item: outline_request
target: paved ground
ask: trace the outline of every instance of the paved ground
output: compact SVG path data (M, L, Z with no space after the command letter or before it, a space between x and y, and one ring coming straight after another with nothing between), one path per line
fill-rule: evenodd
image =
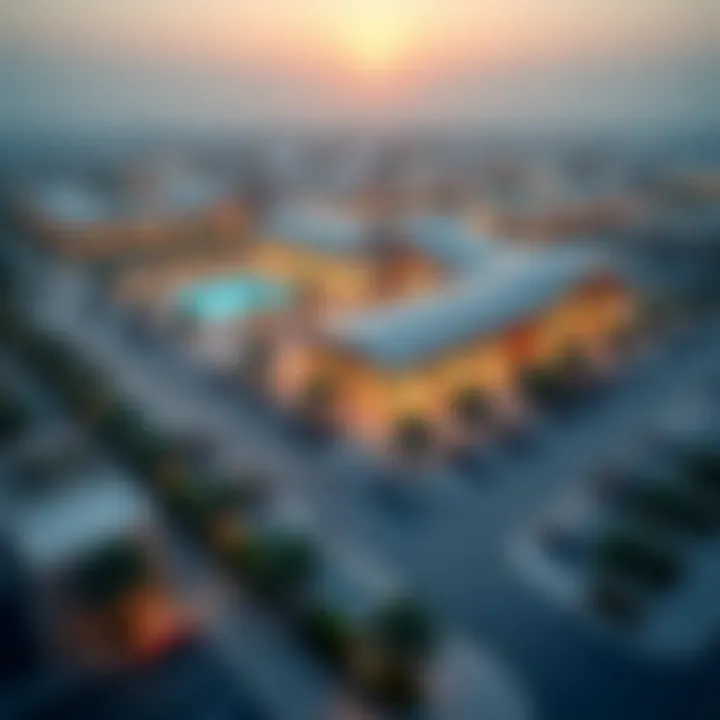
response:
M680 706L687 720L704 717L687 704L687 693L696 692L714 658L695 668L674 668L648 665L608 645L569 614L546 603L518 578L504 556L508 540L562 488L579 480L640 439L658 413L667 409L668 388L679 388L720 363L720 330L717 324L698 333L693 349L683 352L667 350L642 359L615 390L582 417L543 425L537 448L517 457L499 457L486 472L473 478L437 477L417 491L420 505L416 513L398 514L379 504L365 474L351 471L342 457L314 457L297 451L251 410L226 393L212 392L202 374L191 370L176 356L149 347L133 351L112 322L101 312L92 320L77 317L74 296L82 286L71 276L35 298L37 310L106 366L129 395L139 398L163 421L179 426L193 425L220 439L229 453L258 458L274 469L292 503L308 516L317 532L339 547L347 547L368 556L367 566L387 568L412 587L448 622L482 643L487 643L519 673L547 720L674 718Z
M195 720L197 714L187 714L194 708L216 718L245 717L238 708L254 712L251 695L260 697L272 720L318 720L324 717L337 692L337 680L314 662L277 627L253 606L230 592L221 573L217 571L191 546L165 527L165 544L170 553L179 598L199 609L207 624L204 642L209 641L208 647L181 653L169 666L129 681L124 689L103 689L103 704L91 703L82 717L103 718L151 717L160 719L160 715L153 715L153 701L166 714L161 717ZM44 423L49 425L67 423L63 410L10 355L0 352L0 376L9 381ZM84 691L81 686L77 691L69 688L64 704L48 701L47 718L76 715L87 700L95 697L100 688ZM180 672L196 677L188 686L184 701L178 693L178 703L160 701L168 683L178 681ZM9 472L6 454L0 454L0 480ZM26 692L34 704L37 687L34 682ZM12 701L22 707L21 697ZM256 718L265 717L258 709ZM179 662L185 669L176 669ZM277 692L278 685L286 691ZM0 716L4 717L1 703Z

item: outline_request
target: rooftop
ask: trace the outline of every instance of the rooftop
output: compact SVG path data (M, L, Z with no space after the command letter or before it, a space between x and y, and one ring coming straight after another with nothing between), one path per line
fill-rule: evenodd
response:
M545 250L509 249L498 253L482 267L466 275L435 294L405 301L389 308L380 308L332 322L326 329L326 335L331 342L347 348L379 365L396 369L427 360L451 347L493 332L536 313L550 304L575 284L602 269L605 263L595 250L584 246L565 246Z
M12 505L5 520L18 551L32 569L42 571L60 566L72 561L84 552L107 540L135 532L150 522L151 510L145 499L118 473L105 470L93 470L93 472L33 496L18 498Z

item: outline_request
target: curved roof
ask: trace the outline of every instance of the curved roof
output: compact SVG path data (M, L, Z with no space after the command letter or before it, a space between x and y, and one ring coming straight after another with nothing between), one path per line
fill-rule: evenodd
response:
M377 309L334 322L325 328L325 338L384 367L398 369L430 359L452 347L493 332L529 316L552 303L573 286L604 268L604 264L597 252L586 247L575 246L540 250L499 250L488 264L462 277L436 294Z

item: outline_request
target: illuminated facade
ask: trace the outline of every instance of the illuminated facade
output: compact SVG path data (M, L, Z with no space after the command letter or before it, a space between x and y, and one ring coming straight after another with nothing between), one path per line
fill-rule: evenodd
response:
M149 308L164 304L174 312L173 300L184 287L202 278L231 280L250 275L287 286L293 301L207 324L216 341L219 333L228 341L227 360L238 368L250 336L259 338L273 346L273 359L266 364L266 387L282 405L296 406L313 382L328 382L333 386L332 421L349 435L375 445L386 443L399 419L409 416L421 417L440 430L449 424L453 401L465 388L481 391L499 405L512 402L523 370L550 365L572 350L592 360L606 353L614 336L633 322L634 302L630 292L595 253L578 246L552 246L541 249L517 248L476 238L450 217L429 217L374 228L332 208L285 207L277 211L256 236L240 230L248 227L217 203L201 217L205 227L216 220L234 240L208 253L193 253L186 249L155 264L145 257L118 275L115 288L121 298ZM127 239L127 228L113 230ZM230 332L230 324L243 332Z
M499 405L514 398L522 372L531 368L549 367L570 352L579 352L590 360L606 355L614 335L633 323L634 303L631 293L590 257L564 250L529 254L521 259L501 260L471 274L434 295L405 301L390 308L376 309L329 324L320 338L287 356L280 355L275 370L275 389L287 401L302 393L309 382L323 377L335 387L334 413L344 432L380 446L388 442L399 419L410 416L421 417L440 431L450 423L452 405L459 392L469 389L478 390Z

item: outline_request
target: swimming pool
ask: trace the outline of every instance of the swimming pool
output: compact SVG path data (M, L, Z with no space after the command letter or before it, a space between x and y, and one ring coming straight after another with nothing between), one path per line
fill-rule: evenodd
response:
M205 321L213 321L217 322L242 319L251 315L287 306L291 300L291 292L288 286L261 276L248 273L207 279L184 286L173 298L174 304L183 314Z

